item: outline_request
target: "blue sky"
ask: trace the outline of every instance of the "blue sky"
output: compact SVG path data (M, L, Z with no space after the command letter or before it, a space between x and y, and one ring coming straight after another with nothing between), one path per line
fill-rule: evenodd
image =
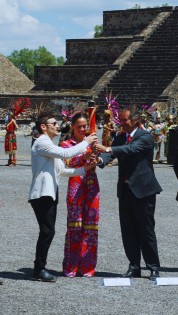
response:
M6 56L10 55L13 50L19 50L24 48L33 49L38 49L39 46L44 46L57 57L60 56L65 56L65 43L66 39L92 38L93 36L95 25L99 25L103 23L103 11L116 10L122 10L132 8L135 4L139 4L142 8L155 6L167 3L171 6L175 6L178 5L177 0L167 1L161 1L157 0L153 1L139 1L101 0L0 0L0 52Z

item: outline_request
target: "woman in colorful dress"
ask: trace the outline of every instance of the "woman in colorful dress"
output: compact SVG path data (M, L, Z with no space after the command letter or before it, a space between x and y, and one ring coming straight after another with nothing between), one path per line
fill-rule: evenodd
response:
M68 184L67 201L67 230L65 240L63 268L64 275L68 277L75 277L76 275L81 276L90 277L94 276L97 262L98 236L99 208L100 196L99 185L95 169L92 169L83 176L69 178ZM72 129L71 139L62 142L61 145L64 148L68 148L74 146L84 139L87 129L87 117L85 113L80 112L73 115L71 123ZM92 160L96 158L89 147L88 152L67 160L66 163L69 167L77 168L87 164Z
M15 131L16 131L18 127L15 119L12 112L9 112L8 117L6 124L5 146L5 153L9 155L7 166L16 166L16 153L17 149L16 136Z

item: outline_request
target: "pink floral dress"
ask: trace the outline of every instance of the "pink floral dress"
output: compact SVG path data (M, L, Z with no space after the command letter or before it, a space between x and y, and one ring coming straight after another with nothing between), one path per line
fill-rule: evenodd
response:
M87 172L84 176L70 177L68 182L67 201L67 230L65 238L63 269L65 276L73 277L77 275L90 276L94 276L97 260L98 236L99 208L100 196L99 185L96 172L92 170ZM69 167L80 167L87 163L83 158L83 154L67 160L66 163ZM70 139L62 142L61 145L64 148L68 148L76 145L75 138Z

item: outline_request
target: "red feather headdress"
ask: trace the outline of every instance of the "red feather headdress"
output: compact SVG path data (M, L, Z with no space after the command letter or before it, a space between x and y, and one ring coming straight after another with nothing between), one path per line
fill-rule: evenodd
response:
M11 111L13 112L14 117L16 117L20 114L26 111L26 109L28 109L30 107L31 103L29 98L18 98L20 99L16 99L18 100L14 102L11 107Z

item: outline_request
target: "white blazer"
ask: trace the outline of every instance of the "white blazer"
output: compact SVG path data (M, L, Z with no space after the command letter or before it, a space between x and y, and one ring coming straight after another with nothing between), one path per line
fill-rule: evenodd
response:
M66 169L64 163L60 158L64 158L67 159L79 154L85 152L88 145L87 141L83 141L75 146L70 148L63 148L55 145L52 141L48 136L43 134L35 141L32 147L31 152L32 176L32 181L29 194L29 201L33 199L37 199L43 196L51 196L55 201L56 197L56 193L58 185L58 180L60 175L65 176L79 176L85 174L84 168Z

